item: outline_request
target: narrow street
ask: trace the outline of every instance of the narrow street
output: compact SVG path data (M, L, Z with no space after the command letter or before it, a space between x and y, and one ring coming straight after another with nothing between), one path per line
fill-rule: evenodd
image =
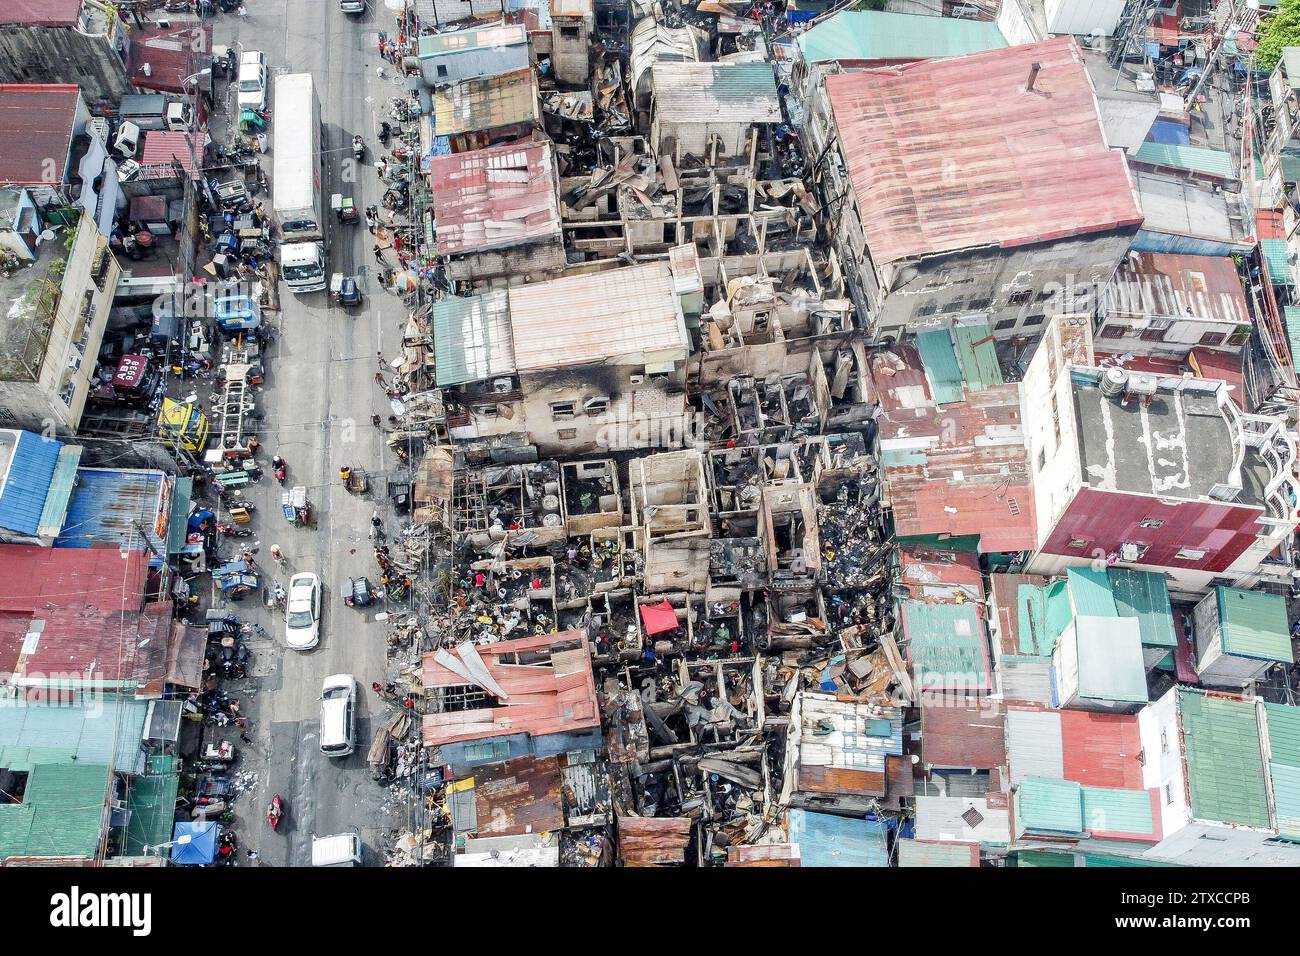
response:
M366 297L363 308L352 313L330 307L326 291L298 297L282 284L278 339L267 349L267 385L261 397L263 458L279 453L289 464L285 486L306 485L315 511L315 528L293 528L280 516L280 485L265 479L254 489L260 563L270 569L270 545L280 545L290 568L275 575L285 585L294 571L314 571L323 584L320 645L305 653L285 649L283 618L247 601L241 611L266 628L266 637L253 643L255 692L244 695L254 744L244 746L243 771L257 769L258 783L235 804L244 845L256 849L267 865L310 865L311 837L357 829L364 838L367 866L381 862L382 833L405 812L371 776L364 760L373 728L385 709L368 689L385 671L384 627L373 620L380 604L364 610L344 607L338 587L346 577L364 574L376 578L368 535L373 508L386 514L385 475L396 464L370 420L373 413L388 414L387 401L375 381L377 351L392 357L405 316L402 303L377 285L365 225L341 226L327 213L328 270L358 275ZM324 126L322 200L327 207L331 193L351 194L360 208L379 202L382 190L373 169L376 116L400 90L391 80L377 77L376 18L388 15L372 9L359 19L342 15L336 2L291 1L251 4L247 18L225 15L215 21L215 42L264 50L272 75L311 71L317 85ZM358 680L357 750L346 759L326 759L318 746L318 697L324 677L350 673ZM372 478L369 496L349 495L337 478L343 463L366 469ZM287 802L287 816L278 833L270 832L263 810L276 792ZM367 139L365 164L351 183L351 136L358 131ZM270 175L273 153L263 163Z

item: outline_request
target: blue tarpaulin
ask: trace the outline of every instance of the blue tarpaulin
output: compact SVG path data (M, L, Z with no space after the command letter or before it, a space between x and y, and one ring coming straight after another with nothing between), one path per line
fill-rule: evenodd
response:
M1181 123L1162 120L1157 119L1153 124L1149 134L1151 141L1162 144L1171 145L1190 145L1190 137L1188 127Z
M209 865L215 860L217 853L217 843L219 832L219 824L214 821L183 821L175 824L173 841L180 841L184 836L189 838L187 842L173 842L170 859L174 865Z

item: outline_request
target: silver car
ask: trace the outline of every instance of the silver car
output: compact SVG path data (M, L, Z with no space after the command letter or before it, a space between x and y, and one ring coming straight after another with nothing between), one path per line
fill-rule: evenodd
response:
M321 601L320 577L310 572L301 572L294 575L289 582L286 613L286 642L289 647L298 650L305 650L315 647L319 641L319 628Z

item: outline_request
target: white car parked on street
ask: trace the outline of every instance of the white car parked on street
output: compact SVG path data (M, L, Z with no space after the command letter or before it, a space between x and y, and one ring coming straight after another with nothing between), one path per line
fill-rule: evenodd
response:
M321 603L320 577L310 572L299 572L290 579L286 607L286 642L289 647L298 650L305 650L315 647L319 641L319 627Z
M260 51L245 51L242 55L238 75L238 104L241 109L263 110L266 106L268 75L264 54Z

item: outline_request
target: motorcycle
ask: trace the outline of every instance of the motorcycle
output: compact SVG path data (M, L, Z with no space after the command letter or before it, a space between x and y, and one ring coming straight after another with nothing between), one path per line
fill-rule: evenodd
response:
M252 530L248 528L242 528L235 526L221 523L217 523L216 527L219 534L226 537L248 537L252 535Z
M277 582L274 587L273 593L274 605L279 608L284 608L287 600L284 588Z
M273 830L278 831L278 827L283 817L283 808L282 799L278 793L273 798L267 810L267 821Z
M286 477L286 463L278 456L272 459L273 475L275 479L279 484L283 485Z
M382 145L387 146L392 132L391 125L386 121L381 121L378 135Z
M361 163L366 149L363 137L359 134L355 134L352 140L352 147L355 160Z

